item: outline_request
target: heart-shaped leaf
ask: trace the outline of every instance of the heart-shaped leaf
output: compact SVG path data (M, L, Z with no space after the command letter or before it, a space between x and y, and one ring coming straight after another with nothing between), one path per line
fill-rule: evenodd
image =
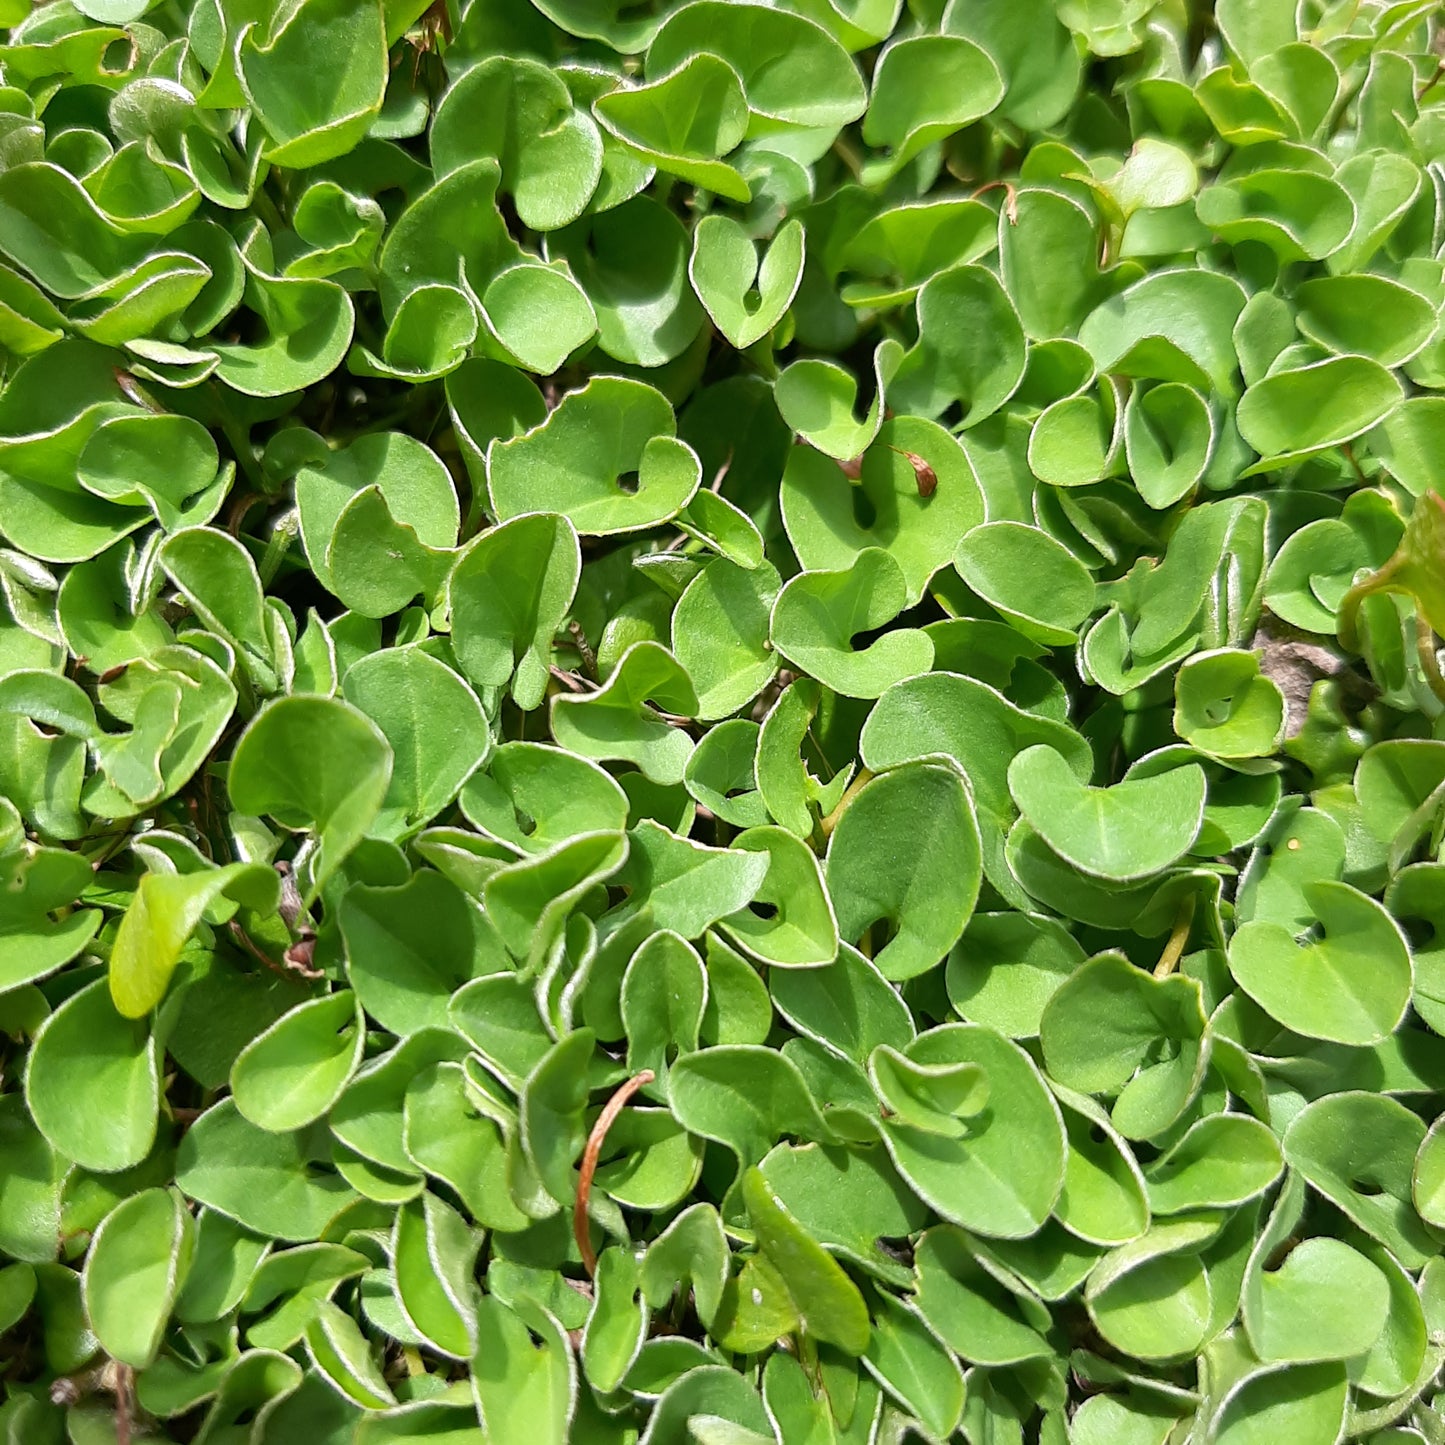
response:
M1018 755L1008 767L1008 785L1022 816L1057 854L1087 873L1125 883L1154 875L1178 860L1192 845L1204 818L1205 780L1202 769L1193 765L1100 788L1081 785L1067 760L1051 747L1035 746Z
M676 437L672 410L662 395L647 384L618 377L601 377L567 396L541 426L514 439L494 442L488 452L489 494L493 510L503 522L544 507L562 513L582 535L610 534L648 528L675 515L695 493L702 473L693 449Z
M723 214L705 216L694 232L689 274L692 284L712 320L735 347L742 351L764 337L781 321L796 294L803 272L805 237L801 222L790 221L779 230L760 262L754 243L742 226Z
M1381 1041L1396 1028L1411 997L1412 969L1408 944L1395 923L1380 905L1343 882L1322 881L1306 884L1302 895L1314 918L1303 942L1280 923L1258 920L1241 926L1230 946L1230 970L1243 989L1281 1023L1307 1036L1360 1045Z
M359 709L337 699L298 696L277 700L257 715L238 743L231 765L229 785L234 803L247 812L272 816L284 827L312 832L317 842L307 893L313 898L373 823L385 799L392 770L392 753L384 735Z

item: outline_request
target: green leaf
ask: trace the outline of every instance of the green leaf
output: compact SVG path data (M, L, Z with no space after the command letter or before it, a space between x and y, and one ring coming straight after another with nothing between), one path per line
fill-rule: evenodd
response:
M694 746L689 735L661 716L659 709L675 716L694 717L699 704L690 678L671 653L655 642L643 640L629 647L599 691L583 696L557 694L551 702L552 733L559 745L588 758L631 762L656 784L678 783Z
M880 696L896 682L927 670L932 661L932 641L919 629L894 629L859 651L853 650L852 639L857 633L879 629L901 612L907 603L907 587L901 570L889 553L873 546L858 553L851 566L840 571L803 573L786 583L773 605L771 624L772 643L791 662L843 696L871 698Z
M463 813L480 832L523 853L540 853L569 838L588 832L623 830L627 821L628 798L605 770L579 756L545 744L517 741L504 744L491 754L486 769L473 774L463 788L459 800Z
M335 560L353 586L369 582L365 549L395 539L399 529L410 529L413 544L443 550L456 545L459 511L455 490L446 469L432 451L402 433L387 432L368 435L303 467L296 476L295 491L302 540L312 570L328 589L336 592L338 584L331 565L340 519L363 493L374 488L382 505L378 510L373 497L372 512L384 524L373 537L367 538L360 529L361 516L353 514L350 535L341 542Z
M602 535L639 530L671 518L690 500L701 479L701 468L693 449L676 437L672 410L661 393L644 383L617 377L600 377L567 396L540 426L518 437L494 442L488 453L489 495L493 511L503 522L545 506L560 512L584 535Z
M3 879L0 907L0 987L7 991L42 978L69 963L92 940L103 918L97 909L71 909L91 880L80 857L58 849L30 848L5 856L0 865L0 875Z
M769 638L771 610L782 584L775 569L766 562L749 571L722 556L707 564L687 586L673 613L674 653L698 690L698 717L709 720L727 716L747 704L771 681L779 665Z
M934 419L956 403L962 406L962 427L972 427L996 412L1013 394L1023 377L1026 363L1024 331L1013 301L993 273L980 266L958 266L934 276L920 288L916 302L919 338L898 365L890 393L892 404Z
M630 890L629 907L650 909L653 926L661 932L673 932L685 939L700 937L712 924L747 907L763 886L773 863L767 852L738 849L714 849L678 837L649 818L632 830L627 861L616 876L617 884Z
M93 1237L82 1278L82 1292L87 1317L102 1348L113 1358L139 1370L153 1364L178 1292L191 1265L195 1242L194 1227L180 1199L173 1191L152 1187L123 1200L106 1218Z
M1191 1210L1235 1206L1264 1191L1276 1180L1283 1166L1278 1143L1266 1125L1244 1115L1218 1114L1199 1121L1146 1171L1150 1206L1155 1214L1176 1214Z
M304 1240L319 1238L329 1220L357 1197L338 1176L311 1169L316 1141L308 1134L273 1134L245 1121L230 1098L214 1105L187 1131L177 1152L176 1184L188 1197L202 1202L258 1234L277 1239Z
M809 967L831 963L839 948L839 931L833 906L816 856L797 837L780 827L764 826L745 830L732 841L735 849L768 856L768 868L749 905L725 917L720 925L724 933L759 960L776 967Z
M796 1307L802 1328L818 1340L833 1344L848 1354L859 1355L867 1348L871 1332L866 1305L861 1294L841 1268L781 1205L764 1176L754 1168L742 1175L741 1194L760 1250L783 1279Z
M376 820L386 796L392 771L392 752L383 732L358 709L341 700L297 695L272 702L254 718L237 744L227 781L233 802L242 812L270 815L285 828L314 833L316 848L306 895L312 899Z
M343 697L375 722L391 749L394 765L380 812L371 829L373 836L403 836L418 829L450 805L463 784L483 762L492 743L486 716L476 695L457 673L417 645L381 651L359 661L347 671L342 688Z
M954 567L966 583L1027 638L1051 646L1070 642L1095 605L1095 585L1086 568L1068 550L1042 530L1007 520L974 527L961 538L953 558Z
M473 1263L480 1240L458 1212L429 1192L403 1205L396 1214L390 1241L397 1298L404 1316L426 1343L443 1355L461 1359L469 1358L479 1342L484 1307L473 1278Z
M1318 1099L1297 1114L1285 1133L1283 1143L1286 1162L1365 1231L1385 1244L1407 1267L1413 1268L1437 1248L1413 1208L1411 1185L1413 1162L1427 1131L1422 1122L1392 1098L1348 1090Z
M988 114L1004 99L1004 81L987 52L971 41L955 36L916 36L896 42L884 51L875 70L869 108L863 124L863 137L869 145L886 147L890 153L877 170L876 180L894 173L922 149ZM869 181L876 179L870 168Z
M349 5L339 0L303 0L262 35L252 28L242 33L236 59L241 85L272 141L265 154L276 164L296 168L312 166L348 152L366 132L382 105L386 73L386 41L380 4Z
M784 1055L760 1046L735 1045L707 1048L680 1058L671 1069L669 1086L670 1106L676 1118L691 1132L724 1144L738 1157L741 1172L760 1162L782 1133L821 1141L831 1137L797 1068Z
M1384 420L1402 397L1398 382L1378 363L1361 356L1345 356L1290 370L1276 371L1249 388L1239 402L1237 417L1241 437L1264 458L1259 470L1275 469L1320 450L1347 442Z
M161 1002L187 942L205 916L221 899L228 898L262 916L276 912L282 884L274 869L260 864L239 863L192 873L147 873L141 878L117 932L110 956L109 985L115 1008L126 1018L141 1019Z
M250 1122L277 1134L294 1131L322 1117L336 1101L360 1062L365 1040L356 1000L346 989L301 1005L283 1016L244 1048L231 1070L231 1089L238 1110Z
M980 843L972 802L960 772L945 766L922 763L905 765L870 781L848 802L830 837L825 878L837 912L841 938L854 943L876 925L881 925L888 940L872 955L878 968L888 980L902 980L930 970L958 940L971 915L981 873Z
M1294 1248L1277 1268L1260 1276L1257 1296L1247 1298L1244 1319L1252 1345L1262 1360L1300 1362L1350 1358L1366 1353L1383 1331L1389 1305L1389 1287L1384 1275L1357 1251L1338 1239L1321 1237L1304 1240Z
M159 1047L146 1024L118 1014L104 980L97 980L68 998L37 1031L25 1076L25 1100L33 1120L58 1153L95 1172L112 1173L136 1166L149 1154L156 1136L159 1094Z
M501 166L501 188L512 196L524 226L549 232L580 217L603 174L603 144L594 122L576 107L562 77L536 61L497 53L470 68L446 92L434 116L430 139L433 169L440 176L481 157L494 157Z
M509 687L524 710L536 706L545 694L553 636L571 607L582 563L575 529L566 518L544 513L516 518L488 532L463 553L449 579L448 590L452 620L454 649L463 673L478 687Z
M836 129L862 116L867 102L863 83L845 51L823 28L797 14L751 3L734 4L729 0L695 0L670 15L647 47L647 75L656 77L674 71L685 56L705 51L726 61L739 75L752 117L749 134L784 134L797 129Z
M752 239L741 225L725 214L713 213L702 219L695 229L688 273L695 291L716 326L739 351L764 338L778 325L792 302L802 278L805 249L804 227L796 220L787 222L776 235L760 260Z
M920 1035L903 1051L912 1064L926 1067L972 1065L980 1069L988 1089L988 1108L972 1117L961 1137L953 1138L917 1129L901 1118L885 1121L883 1137L896 1167L915 1192L941 1216L981 1234L1020 1239L1037 1231L1054 1207L1063 1184L1066 1147L1060 1112L1032 1061L1018 1046L980 1025L945 1024Z
M978 483L964 450L942 427L919 418L905 416L885 420L863 458L857 484L851 483L843 470L810 448L794 448L789 456L780 491L783 520L794 549L807 570L824 571L848 567L866 547L880 547L889 552L902 570L910 600L918 600L935 572L952 560L954 537L982 523L984 507Z
M1007 913L975 913L950 955L946 972L947 993L955 1010L967 1021L986 1024L1015 1039L1037 1035L1043 1010L1050 997L1085 958L1084 950L1058 921L1039 915Z
M1342 882L1322 881L1305 884L1301 893L1313 919L1303 941L1281 923L1258 919L1245 923L1236 933L1229 947L1229 968L1241 988L1282 1024L1304 1035L1357 1046L1383 1041L1399 1025L1410 1000L1413 976L1409 947L1397 924L1378 903Z
M902 350L895 341L885 340L874 350L873 365L875 392L861 422L854 413L859 391L857 380L851 372L833 362L807 358L791 363L776 379L773 397L784 420L818 450L842 462L861 454L875 440L883 417L885 395L900 365Z
M1180 974L1157 979L1110 952L1091 959L1052 994L1040 1020L1040 1037L1045 1065L1051 1078L1081 1092L1117 1095L1111 1110L1114 1124L1129 1138L1150 1138L1175 1122L1200 1088L1207 1059L1206 1022L1198 982ZM1154 1058L1160 1039L1170 1041L1169 1056Z
M1181 667L1176 679L1175 731L1200 752L1220 759L1241 760L1270 756L1279 746L1285 725L1284 701L1276 682L1261 673L1257 654L1223 648L1217 651L1194 653Z
M648 162L663 171L735 201L746 202L752 198L748 185L733 167L718 159L736 149L748 130L748 107L740 76L726 60L715 54L703 52L691 55L676 68L645 85L614 89L594 102L594 115L609 132Z
M376 1410L395 1404L395 1398L371 1356L368 1343L355 1321L328 1300L316 1301L316 1313L306 1329L305 1342L308 1355L317 1369L330 1385L364 1408Z
M1007 772L1013 757L1031 744L1046 744L1061 752L1082 782L1092 772L1092 757L1079 735L1067 726L1020 709L995 689L974 679L945 672L906 679L885 693L865 724L859 745L864 765L877 772L940 752L958 761L971 784L979 823L985 877L1004 897L1022 903L1017 886L1003 857L1003 840L1017 813L1008 789Z
M1054 749L1038 745L1019 754L1008 767L1009 787L1022 816L1057 854L1087 874L1126 883L1154 875L1178 860L1192 846L1204 818L1205 778L1197 764L1100 788L1082 786L1065 758Z
M1072 37L1059 22L1052 7L1034 0L1015 5L1002 0L986 0L981 6L953 1L942 12L945 31L968 37L994 59L1005 84L1002 114L1016 125L1044 130L1060 120L1071 104L1080 79L1080 62Z
M554 1317L536 1306L517 1311L491 1296L480 1301L477 1311L477 1340L472 1386L483 1427L492 1438L524 1438L559 1445L568 1439L577 1387L576 1366L565 1332Z

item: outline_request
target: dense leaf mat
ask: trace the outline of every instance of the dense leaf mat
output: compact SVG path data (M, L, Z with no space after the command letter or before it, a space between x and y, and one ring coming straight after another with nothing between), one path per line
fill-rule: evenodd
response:
M978 1445L1443 1445L1445 1344L1445 681L1445 22L1429 0L329 0L0 0L0 1184L0 1445L396 1445L866 1445L910 1439Z

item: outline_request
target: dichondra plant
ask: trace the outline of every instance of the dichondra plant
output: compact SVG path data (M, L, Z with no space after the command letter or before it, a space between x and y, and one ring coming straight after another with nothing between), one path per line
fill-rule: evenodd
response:
M26 0L0 1L0 1445L902 1445L1445 1445L1445 132L1445 21L1435 0Z

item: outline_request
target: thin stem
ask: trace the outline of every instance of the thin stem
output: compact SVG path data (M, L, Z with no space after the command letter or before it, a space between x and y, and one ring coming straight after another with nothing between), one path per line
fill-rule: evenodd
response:
M588 1202L602 1146L608 1132L632 1096L640 1089L654 1081L655 1075L652 1070L642 1070L636 1075L623 1082L605 1104L594 1123L583 1151L574 1206L574 1234L582 1260L590 1277L596 1277L597 1257L591 1243L588 1225Z
M569 634L572 638L588 678L596 684L599 680L597 656L579 622L574 618L568 621L567 628Z
M973 191L970 198L974 199L994 189L1002 188L1005 192L1003 211L1010 225L1017 225L1017 187L1009 180L999 179L985 183Z
M132 1437L132 1391L133 1371L129 1365L117 1363L115 1369L115 1431L117 1445L131 1445Z
M250 442L249 435L226 409L223 401L218 403L220 427L243 475L253 490L262 493L268 492L262 472Z
M1417 648L1420 665L1426 681L1432 692L1441 702L1445 704L1445 679L1442 675L1436 649L1434 632L1429 623L1419 611L1418 606L1415 619Z
M849 784L835 808L823 819L819 825L824 838L829 837L858 793L875 775L863 766Z
M1337 616L1337 633L1342 646L1353 652L1359 652L1357 622L1360 606L1367 597L1379 591L1387 590L1389 581L1400 564L1398 553L1380 568L1354 584L1346 593L1341 601Z
M1154 970L1154 976L1161 979L1167 977L1174 972L1182 956L1191 931L1196 907L1196 895L1191 893L1186 898L1175 923L1167 943Z

